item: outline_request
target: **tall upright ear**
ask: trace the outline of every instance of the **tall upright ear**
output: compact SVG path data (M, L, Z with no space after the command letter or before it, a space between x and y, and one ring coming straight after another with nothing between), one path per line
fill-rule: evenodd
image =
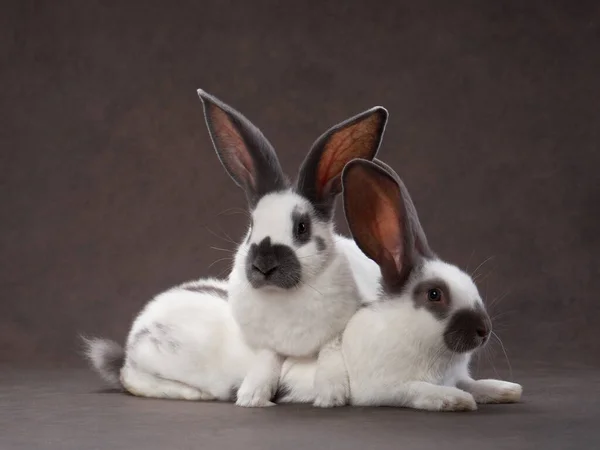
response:
M258 128L240 113L213 96L199 89L198 94L203 103L206 122L213 144L220 161L235 183L245 191L250 207L254 207L261 197L269 193L287 188L289 183L282 170L274 149Z
M374 158L372 162L388 173L405 192L404 200L407 212L414 235L416 250L423 256L428 259L436 258L436 256L429 246L427 238L420 222L415 206L402 181L397 173L393 169L393 168L378 158Z
M327 219L331 218L336 196L342 191L341 178L342 172L346 164L355 158L372 160L376 155L382 140L389 114L385 108L379 106L370 109L335 126L327 131L316 140L300 169L297 184L298 192L309 200L313 204L320 215Z
M344 210L349 228L356 243L365 255L377 263L380 267L385 287L389 290L398 290L403 287L415 266L419 263L420 256L416 250L413 230L406 200L410 198L403 184L399 184L390 173L375 163L362 160L354 160L345 167L342 178Z

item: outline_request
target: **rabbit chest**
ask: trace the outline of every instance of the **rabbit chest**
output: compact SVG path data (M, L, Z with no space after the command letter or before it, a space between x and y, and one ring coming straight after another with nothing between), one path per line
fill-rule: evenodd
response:
M341 333L349 320L358 308L360 303L356 286L348 272L349 279L345 283L340 280L332 285L332 278L320 277L323 282L291 290L262 289L258 290L250 289L246 283L230 283L229 299L234 317L238 324L246 341L254 348L266 348L285 356L303 357L315 355L322 346Z

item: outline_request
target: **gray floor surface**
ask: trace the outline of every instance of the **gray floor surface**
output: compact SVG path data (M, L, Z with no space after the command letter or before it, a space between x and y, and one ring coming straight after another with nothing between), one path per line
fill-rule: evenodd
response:
M105 390L95 375L84 369L44 370L2 368L0 375L0 449L55 449L66 450L105 449L279 449L434 449L600 449L600 369L546 369L514 370L513 378L524 386L523 403L511 405L485 405L473 413L431 413L389 408L344 408L323 410L304 405L291 405L262 409L245 409L229 404L141 399Z

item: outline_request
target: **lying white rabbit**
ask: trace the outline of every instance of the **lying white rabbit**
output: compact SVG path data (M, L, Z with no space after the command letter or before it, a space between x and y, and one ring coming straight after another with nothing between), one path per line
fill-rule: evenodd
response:
M116 344L98 340L88 341L88 353L93 363L109 380L118 378L114 369L120 369L120 380L129 392L143 396L200 399L228 399L237 388L237 404L243 406L269 406L276 389L285 356L310 357L318 355L314 383L314 405L333 406L344 404L348 401L348 382L340 347L341 333L363 300L375 296L379 269L362 255L353 242L334 234L333 209L336 196L341 192L341 174L346 163L355 158L373 159L378 150L388 117L387 111L381 107L372 108L333 127L316 141L301 167L295 186L289 183L270 144L257 128L239 113L212 96L199 91L204 107L207 125L219 158L232 179L246 192L251 214L251 226L237 249L229 281L205 280L179 286L156 297L137 317L129 334L125 354ZM352 270L361 272L358 287Z
M343 335L343 352L350 382L351 405L399 406L438 411L475 410L477 403L509 403L519 401L522 391L521 385L497 380L473 380L469 374L469 364L472 354L486 343L491 333L491 323L478 291L471 277L457 267L442 261L431 251L407 189L395 172L381 161L374 162L354 160L345 167L343 177L345 214L354 239L363 252L379 264L382 275L382 294L379 301L359 310L349 322ZM314 374L314 362L306 361L302 363L289 359L284 366L280 388L282 402L309 402L314 394L309 381Z

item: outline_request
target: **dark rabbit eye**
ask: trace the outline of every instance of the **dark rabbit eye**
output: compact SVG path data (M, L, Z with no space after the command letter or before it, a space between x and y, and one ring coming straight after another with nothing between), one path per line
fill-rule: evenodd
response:
M306 223L304 222L298 222L296 232L299 235L301 235L307 232L308 229Z
M311 223L309 215L306 213L302 213L294 212L292 216L293 226L293 235L294 243L299 246L303 245L310 241L311 237Z
M433 288L428 291L428 300L434 302L440 301L442 296L441 290L437 288Z

